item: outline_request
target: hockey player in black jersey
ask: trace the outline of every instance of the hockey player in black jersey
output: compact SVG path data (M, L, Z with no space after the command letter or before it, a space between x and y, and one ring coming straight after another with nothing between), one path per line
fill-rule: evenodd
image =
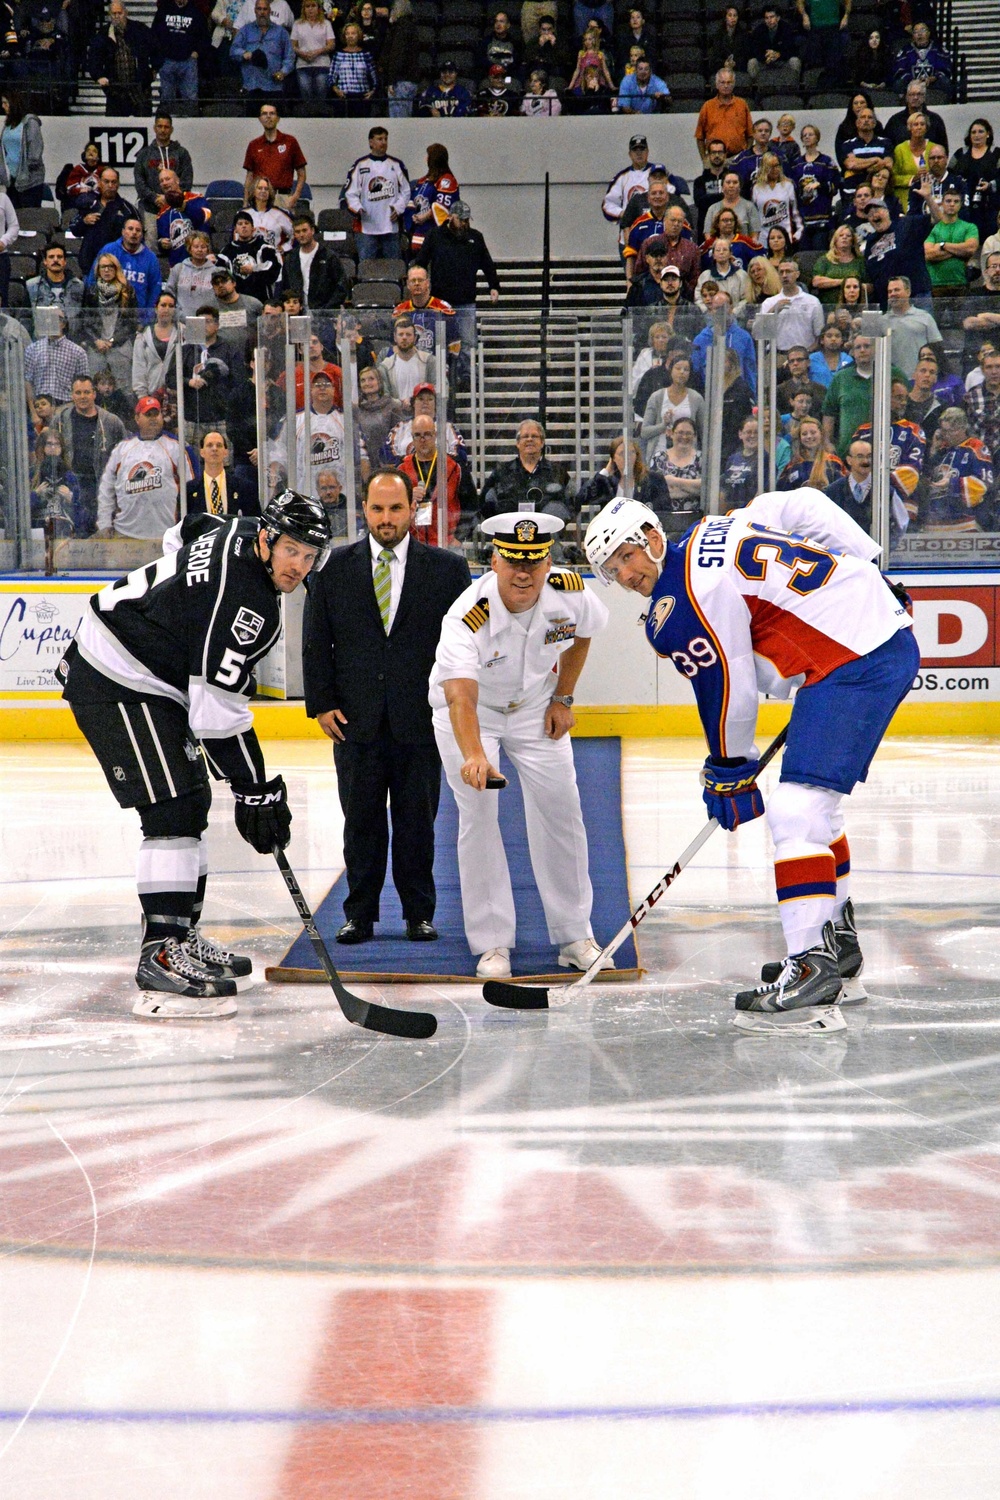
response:
M198 930L207 876L206 832L211 795L206 763L215 778L228 780L234 794L237 831L261 854L288 845L291 819L283 778L268 778L248 702L254 667L277 640L280 630L280 597L301 583L329 546L330 527L322 504L292 490L273 499L260 519L193 514L164 534L164 556L98 591L57 671L77 723L96 754L119 805L138 809L143 835L136 868L144 931L136 980L142 992L133 1013L151 1018L226 1017L236 1014L235 993L251 972L250 960L219 948Z

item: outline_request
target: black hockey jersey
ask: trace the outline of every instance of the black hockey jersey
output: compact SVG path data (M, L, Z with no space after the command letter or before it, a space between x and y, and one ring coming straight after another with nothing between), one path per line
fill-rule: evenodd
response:
M255 548L259 520L194 514L164 534L164 555L153 563L129 573L92 596L74 641L75 653L108 684L111 701L117 687L131 693L166 697L186 708L192 734L204 744L210 767L231 781L245 783L265 780L264 766L248 703L254 666L277 641L281 628L280 597ZM80 673L75 686L72 654L67 657L64 696L70 701L95 697L93 672Z

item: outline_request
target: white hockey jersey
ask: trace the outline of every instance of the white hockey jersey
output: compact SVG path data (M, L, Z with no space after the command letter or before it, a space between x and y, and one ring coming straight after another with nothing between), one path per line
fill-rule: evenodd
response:
M873 652L899 630L911 627L910 617L865 554L874 546L832 502L818 492L803 490L784 496L784 512L775 495L766 495L745 510L700 522L684 546L670 546L664 567L649 602L645 631L654 649L690 679L713 758L751 756L760 693L786 697L793 686L817 683L838 667ZM763 517L778 514L801 523L795 533L765 524Z
M97 529L114 529L119 535L135 539L158 540L177 519L180 449L176 438L164 434L150 442L137 437L124 440L113 449L101 479L98 491ZM189 458L185 456L188 484L194 481Z
M346 485L345 446L345 427L342 413L336 409L326 414L310 413L310 449L308 471L306 467L304 451L305 437L305 416L301 411L296 417L296 462L298 487L316 495L317 474L328 470L336 473L342 486ZM284 422L282 424L271 448L271 461L278 468L284 468L287 454ZM360 462L368 457L364 442L355 426L355 478L360 480Z
M411 193L405 164L397 158L387 155L382 158L367 156L356 161L349 172L345 189L345 200L348 208L360 218L362 233L372 235L387 235L395 232L399 226L392 216L394 210L400 222L410 201Z

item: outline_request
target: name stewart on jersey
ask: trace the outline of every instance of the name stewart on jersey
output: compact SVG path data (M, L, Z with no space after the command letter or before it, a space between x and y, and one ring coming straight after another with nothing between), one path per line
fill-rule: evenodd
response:
M752 506L728 517L708 517L694 529L685 545L671 545L650 599L645 628L651 646L691 682L710 749L714 757L747 757L752 751L759 693L786 698L793 689L820 681L840 666L870 653L911 622L872 562L800 533L756 523ZM824 519L825 497L818 495L817 530ZM808 502L799 507L808 520Z

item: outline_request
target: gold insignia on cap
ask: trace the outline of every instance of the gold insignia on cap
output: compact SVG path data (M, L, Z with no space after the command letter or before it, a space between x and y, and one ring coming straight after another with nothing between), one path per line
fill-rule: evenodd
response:
M538 527L535 521L529 519L525 519L518 522L514 529L516 540L523 543L534 542L538 534Z

